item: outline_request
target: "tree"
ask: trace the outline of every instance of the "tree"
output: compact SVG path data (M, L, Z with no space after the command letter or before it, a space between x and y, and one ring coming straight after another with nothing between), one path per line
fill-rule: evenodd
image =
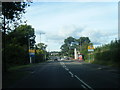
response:
M72 37L68 37L68 38L64 40L64 44L60 47L62 48L60 48L62 53L66 56L73 57L74 55L74 48L75 48L79 51L81 52L79 53L84 53L82 54L87 55L88 51L87 53L87 48L90 43L90 41L88 37L81 37L78 39L76 39Z
M70 36L69 38L68 36L68 38L64 40L64 43L61 47L61 49L64 55L69 56L71 56L73 53L73 49L71 45L72 45L72 42L75 42L75 38L74 38Z
M25 7L30 5L29 2L2 2L2 9L3 21L2 30L1 30L3 33L2 32L3 40L2 44L3 42L2 46L3 45L2 47L3 59L4 60L3 63L3 71L7 72L5 71L7 70L6 67L6 57L5 59L6 56L6 52L5 54L6 50L5 52L6 48L6 35L7 35L6 31L10 31L15 29L12 28L16 28L19 24L18 21L22 22L20 21L22 20L20 20L22 16L22 13L25 13ZM11 24L11 28L10 26Z
M29 7L31 2L2 2L2 13L4 21L3 27L4 33L6 33L6 29L9 30L14 30L10 28L14 28L13 27L13 26L16 27L20 24L19 23L23 22L20 20L22 16L23 13L25 13L25 9L28 5ZM12 25L12 27L10 27L10 23Z
M46 45L43 43L38 43L36 46L35 51L36 49L35 60L36 63L39 62L46 60L46 59L48 56L48 54L46 50L47 45Z
M68 36L68 38L64 40L64 43L69 45L70 46L72 42L75 42L75 38L74 38L70 36L69 38Z
M29 53L28 51L29 47L34 48L35 41L34 28L32 28L32 26L25 24L27 25L21 25L18 27L13 31L9 32L6 36L6 47L5 52L6 56L6 60L5 64L6 62L6 67L8 68L12 66L26 64L30 63L29 62ZM28 46L29 45L31 46Z
M100 46L96 48L94 54L95 52L95 59L94 63L96 63L108 65L120 67L120 59L119 61L120 55L119 56L120 46L120 40L115 40L113 41L112 39L111 43Z
M48 46L43 43L38 43L37 46L39 49L43 50L47 49L45 48Z

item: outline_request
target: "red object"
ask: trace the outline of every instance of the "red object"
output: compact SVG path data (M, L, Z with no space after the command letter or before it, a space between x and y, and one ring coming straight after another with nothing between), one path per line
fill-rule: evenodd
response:
M79 54L78 57L79 60L83 60L83 58L82 54Z

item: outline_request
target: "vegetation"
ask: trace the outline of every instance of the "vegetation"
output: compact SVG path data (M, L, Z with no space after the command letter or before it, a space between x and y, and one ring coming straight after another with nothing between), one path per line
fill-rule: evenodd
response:
M30 43L30 46L32 49L35 43L35 39L34 30L30 25L20 25L20 26L15 29L16 30L9 32L11 33L6 34L6 44L5 42L6 46L5 51L5 57L3 53L3 58L6 57L6 61L5 64L6 62L6 67L9 68L10 66L17 65L28 64L29 62L29 54L28 50L29 48L28 43L29 43ZM30 41L28 42L28 41L30 38Z
M72 37L68 37L68 38L64 40L64 43L61 47L61 54L62 52L63 56L67 56L75 58L74 57L74 48L76 48L78 52L79 52L85 55L85 59L89 58L88 57L87 53L88 53L87 47L89 47L87 46L93 44L91 43L90 42L90 41L88 37L81 37L78 39L76 39Z
M26 12L25 9L28 5L29 7L31 2L30 1L28 2L2 2L2 13L4 21L3 28L4 32L7 33L4 31L8 31L8 32L12 30L14 29L12 28L19 26L20 23L22 23L21 17L22 19L22 14L24 14Z
M103 65L117 66L117 67L120 66L120 59L119 61L120 55L119 56L120 46L120 40L114 40L116 41L111 41L111 43L109 44L104 45L100 47L98 47L96 48L94 53L95 55L95 61L92 63L105 64Z
M35 59L37 63L40 62L45 61L46 60L48 56L46 55L48 54L46 50L47 45L46 45L43 43L38 43L35 48L36 52L35 51L36 55L35 53Z
M2 10L3 22L1 31L2 33L2 51L3 57L2 55L3 62L3 66L2 64L3 68L2 66L4 72L8 71L7 70L7 65L8 67L7 62L7 58L6 58L8 54L6 50L7 50L9 46L7 45L6 41L9 41L9 39L6 39L7 36L9 32L14 31L16 27L18 27L22 22L21 17L22 19L22 14L26 13L25 12L25 8L30 5L31 2L2 2ZM17 46L13 47L12 46L13 52L15 47L19 46L19 48L23 48L21 47L17 44L15 45ZM16 49L16 50L20 51L17 49Z
M27 25L25 20L24 22L21 20L22 16L26 11L25 12L26 7L30 6L30 2L31 4L30 0L29 1L29 2L3 2L2 5L2 11L3 21L2 30L0 30L1 33L2 31L2 57L3 63L2 67L4 73L5 72L11 68L11 67L23 65L31 63L30 62L29 53L29 49L33 49L37 52L34 53L36 54L35 57L32 57L32 63L36 63L45 60L45 54L47 54L46 50L44 49L48 46L44 46L44 44L41 44L41 48L40 45L35 45L35 32L31 25ZM39 49L39 53L38 51Z

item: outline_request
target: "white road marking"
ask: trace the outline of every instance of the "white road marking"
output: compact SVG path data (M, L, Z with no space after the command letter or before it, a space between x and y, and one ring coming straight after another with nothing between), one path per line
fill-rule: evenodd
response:
M81 85L84 89L88 89L83 85L81 83Z
M67 66L63 65L61 65L65 67Z
M84 85L81 84L82 87L85 89L89 88L89 89L94 90L93 88L88 85L82 80L78 76L75 75L70 71L69 70L63 62L60 62L60 63L63 66L63 68L65 68L65 70L67 70L71 76L71 77L74 77L75 76L80 82L82 82ZM86 88L86 87L88 87ZM86 87L85 87L86 86Z
M69 74L72 76L70 77L74 77L73 73L69 71Z
M76 78L89 88L89 89L94 90L93 88L88 85L82 80L77 76L75 75Z
M64 68L68 71L70 70L68 68Z

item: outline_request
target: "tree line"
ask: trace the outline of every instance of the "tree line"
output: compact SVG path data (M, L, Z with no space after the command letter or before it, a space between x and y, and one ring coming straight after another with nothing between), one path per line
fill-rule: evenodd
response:
M119 61L120 55L119 56L120 46L120 40L112 40L111 43L107 44L105 44L101 46L96 47L92 53L89 53L88 50L88 46L92 45L93 47L93 42L92 44L89 38L90 37L81 37L78 39L74 38L70 36L71 37L66 37L68 38L64 39L64 43L65 44L61 45L60 49L61 49L60 55L63 56L65 56L74 58L74 51L75 47L76 49L79 53L81 53L85 56L85 60L90 60L88 59L92 60L93 63L100 64L115 66L119 67L120 65L120 59Z
M107 64L113 66L120 66L120 59L119 61L120 55L119 56L120 46L120 40L112 40L111 43L100 46L96 48L94 53L95 55L95 59L94 63L105 64Z
M76 48L78 52L84 54L86 60L88 57L87 53L88 55L88 45L93 45L90 40L89 37L81 37L77 39L71 36L69 37L64 40L64 44L60 47L61 50L61 54L64 56L66 56L74 58L74 49Z
M28 64L30 63L29 58L29 49L34 49L35 51L35 56L33 60L33 63L37 63L45 60L46 59L47 55L46 48L48 46L43 43L41 43L35 44L35 30L31 25L27 25L27 22L21 20L23 14L27 12L25 11L26 7L29 7L32 2L30 0L27 2L2 2L2 22L3 20L2 29L0 31L2 34L2 66L3 72L5 72L11 67L19 65L23 65ZM46 57L45 56L46 53Z

